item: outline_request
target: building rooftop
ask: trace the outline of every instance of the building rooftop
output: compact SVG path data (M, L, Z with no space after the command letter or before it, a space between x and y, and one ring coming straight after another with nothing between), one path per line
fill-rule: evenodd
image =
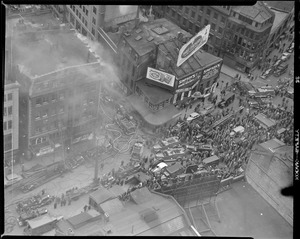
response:
M168 69L164 69L165 72L175 75L177 79L189 74L190 74L200 69L218 62L222 61L222 59L213 55L202 50L201 49L196 52L190 57L181 65L178 68L176 65L178 57L179 51L183 44L181 43L176 39L162 43L159 45L159 49L167 54L167 56L171 61Z
M255 5L251 6L237 6L233 8L233 10L241 15L242 15L249 18L254 21L260 23L262 23L271 18L274 13L267 7L266 7L264 3L260 1L257 1Z
M275 10L283 11L288 13L292 11L295 7L295 1L264 1L265 4L269 7Z
M112 199L116 197L113 193L108 190L104 188L99 188L98 190L90 194L90 197L94 199L97 204L100 204L110 199Z
M289 14L281 11L278 11L274 9L271 9L275 14L274 22L273 23L270 34L272 34L280 25L285 19L288 15Z
M187 39L193 36L182 29L178 26L164 18L160 18L162 19L157 19L152 21L146 22L140 22L138 26L133 29L135 23L133 21L124 26L125 32L124 36L128 44L137 52L140 57L152 51L155 47L155 41L158 45L158 43L164 42L178 36L179 32L183 34Z
M79 214L74 217L64 220L62 220L57 223L58 231L58 235L67 235L70 227L73 231L75 236L100 235L124 236L147 235L152 236L183 235L196 236L196 234L191 228L191 223L183 210L172 197L149 191L146 187L144 187L131 192L131 199L129 201L123 202L116 198L108 200L101 204L101 208L108 214L109 218L108 223L101 219L93 220L92 221L90 216L84 216L84 214L89 214L90 209L87 212ZM76 227L69 222L75 219L75 225L81 224Z

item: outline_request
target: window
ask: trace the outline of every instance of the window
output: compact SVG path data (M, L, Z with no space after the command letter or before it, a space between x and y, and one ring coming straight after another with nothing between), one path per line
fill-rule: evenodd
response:
M259 27L257 26L259 25L256 21L255 26L255 27Z
M7 122L4 122L3 125L4 130L7 130Z
M198 22L201 22L202 18L202 16L200 15L198 15Z
M171 12L173 18L175 18L176 14L174 10L172 10L172 14Z
M81 20L81 13L78 14L80 15L78 15Z
M88 10L86 8L86 14L88 17Z
M78 17L78 9L76 9L76 14Z
M7 121L8 123L8 129L12 129L12 120Z
M83 6L82 10L83 8L83 12L85 12L85 6Z
M47 108L44 112L42 117L44 118L48 117L48 112Z
M36 98L36 102L35 100L36 104L36 106L40 106L42 103L42 98Z
M218 14L216 13L214 13L214 17L213 18L217 20L218 16Z
M218 31L221 35L223 32L223 28L219 27L218 30Z
M87 20L85 20L85 23L84 23L87 28Z
M244 35L245 31L244 27L243 29L242 27L241 34Z
M225 17L221 16L221 22L224 23L225 23Z
M211 12L211 11L212 10L208 9L207 8L206 15L210 16Z
M95 26L96 24L96 20L93 16L92 21L92 22Z
M208 22L209 23L207 19L205 19L204 22L205 27L207 24L208 26Z
M8 109L8 115L12 115L12 106L9 106Z
M187 24L187 19L183 18L183 26L186 26Z
M189 8L187 7L185 7L185 14L188 14L189 12Z
M195 11L192 11L191 13L191 17L194 18L195 18Z
M7 151L12 149L12 134L7 134L9 135L5 135L4 138L4 151Z
M95 35L95 30L96 29L92 28L92 33L94 37Z
M9 93L8 96L8 101L11 101L12 99L12 93Z
M7 116L7 109L8 108L4 107L4 116Z
M200 28L197 24L195 28L196 33L198 33L200 30Z
M215 26L216 26L213 22L211 25L211 29L214 30L215 30Z
M93 6L93 13L96 14L97 14L97 8Z

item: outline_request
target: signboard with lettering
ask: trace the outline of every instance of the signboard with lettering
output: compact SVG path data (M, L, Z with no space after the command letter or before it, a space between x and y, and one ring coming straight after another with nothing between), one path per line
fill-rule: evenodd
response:
M203 73L202 80L208 79L216 75L217 74L218 74L220 66L221 66L221 63L219 63L209 68L204 70Z
M152 81L153 82L159 83L159 86L167 86L168 90L169 89L174 87L175 80L175 76L165 72L154 69L155 68L148 67L147 72L146 78Z
M207 43L209 35L210 29L210 25L207 25L196 35L187 43L184 45L182 47L179 52L177 63L177 67L178 67L182 64L197 51L204 45Z
M203 72L199 72L195 73L186 78L183 79L179 81L178 85L178 89L179 88L194 81L194 80L198 80L200 76L202 73Z
M195 84L190 87L185 88L181 89L177 89L176 92L177 93L189 91L195 88L199 82L199 79L196 83L195 81Z

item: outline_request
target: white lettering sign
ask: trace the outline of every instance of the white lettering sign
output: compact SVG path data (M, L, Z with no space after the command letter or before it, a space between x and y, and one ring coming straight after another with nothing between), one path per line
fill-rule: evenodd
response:
M146 77L149 79L160 83L166 85L170 87L174 87L175 80L175 76L158 70L154 69L148 66L147 73Z
M204 70L202 78L203 80L208 79L216 75L219 71L220 65L222 64L218 63L220 64L215 65L210 68Z

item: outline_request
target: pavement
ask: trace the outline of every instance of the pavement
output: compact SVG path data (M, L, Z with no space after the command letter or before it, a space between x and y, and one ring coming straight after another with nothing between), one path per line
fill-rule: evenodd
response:
M217 236L227 236L242 237L249 236L257 239L264 238L293 238L293 228L285 219L256 192L251 185L244 181L233 183L232 188L219 194L218 195L216 200L219 211L221 222L214 220L210 220L211 227Z

